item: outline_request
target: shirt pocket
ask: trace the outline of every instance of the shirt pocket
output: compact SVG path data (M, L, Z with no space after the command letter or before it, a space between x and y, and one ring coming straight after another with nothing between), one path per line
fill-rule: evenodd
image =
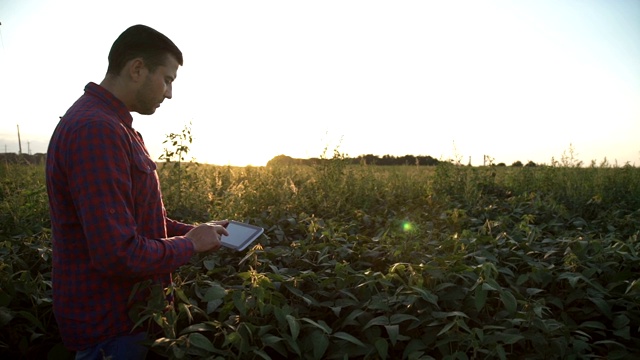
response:
M143 153L138 153L134 155L134 167L139 171L147 174L151 174L155 172L157 166L155 162Z

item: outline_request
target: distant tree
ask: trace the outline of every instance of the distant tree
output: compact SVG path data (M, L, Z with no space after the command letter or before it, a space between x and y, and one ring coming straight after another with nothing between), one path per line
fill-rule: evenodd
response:
M421 165L434 166L438 165L440 161L430 156L420 156L419 159Z
M399 158L400 163L403 165L415 165L416 163L416 157L412 155L406 155L401 158Z
M532 161L530 161L524 166L527 167L535 167L538 165Z
M499 163L495 166L502 167L506 167L506 164L502 162L500 163Z
M517 161L511 164L513 165L510 166L515 167L522 167L523 165L521 161Z
M293 158L289 156L283 155L278 155L273 158L267 162L266 167L273 166L285 166L292 165L296 163L296 159Z
M368 165L375 165L379 162L379 157L375 155L371 154L366 154L368 155L362 155L357 158L358 161L353 163L362 163Z

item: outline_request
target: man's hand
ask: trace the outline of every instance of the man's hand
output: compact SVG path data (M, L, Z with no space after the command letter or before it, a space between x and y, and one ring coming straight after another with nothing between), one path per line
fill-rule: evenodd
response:
M218 250L221 246L221 235L228 235L228 231L224 228L228 221L217 221L219 222L206 223L199 225L188 232L185 236L192 241L195 251L199 253Z

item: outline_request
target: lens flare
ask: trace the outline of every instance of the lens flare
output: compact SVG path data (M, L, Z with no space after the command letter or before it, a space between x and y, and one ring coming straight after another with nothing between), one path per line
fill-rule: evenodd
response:
M413 224L407 221L405 221L404 223L403 221L402 227L404 231L409 232L407 231L412 231L414 228Z

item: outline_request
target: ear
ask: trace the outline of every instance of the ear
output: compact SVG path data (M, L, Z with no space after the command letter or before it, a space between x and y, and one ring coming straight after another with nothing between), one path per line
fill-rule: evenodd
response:
M135 58L130 61L127 67L129 75L133 82L137 82L144 78L144 77L148 71L147 67L146 67L143 59L140 56L139 58Z

